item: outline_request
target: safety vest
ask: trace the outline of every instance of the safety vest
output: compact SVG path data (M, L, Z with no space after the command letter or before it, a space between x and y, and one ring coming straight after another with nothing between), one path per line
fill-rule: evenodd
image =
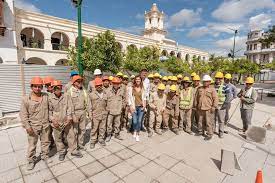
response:
M183 94L183 92L181 92L180 96L181 98L180 103L180 107L185 107L190 106L192 97L192 90L193 90L190 86L189 88L188 93L185 97Z
M223 104L226 98L224 92L224 86L222 83L219 88L217 94L218 92L218 96L219 100L218 104L221 105Z

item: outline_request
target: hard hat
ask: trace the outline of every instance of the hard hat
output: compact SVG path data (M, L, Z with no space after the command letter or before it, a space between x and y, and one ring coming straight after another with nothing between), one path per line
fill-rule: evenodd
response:
M116 84L120 84L121 83L121 79L117 77L115 77L112 79L112 83Z
M170 91L175 92L177 91L177 86L175 85L173 85L170 87Z
M152 76L155 78L160 78L162 76L158 73L156 73Z
M113 80L113 76L109 76L109 81L112 81Z
M224 76L222 72L216 72L215 77L216 78L224 78Z
M101 78L95 78L94 82L95 86L99 86L103 84L103 82Z
M171 80L173 81L177 81L178 80L176 76L172 76Z
M95 69L94 71L94 75L101 75L102 73L100 69Z
M172 77L174 76L168 76L168 80L172 80Z
M193 78L193 81L200 81L200 76L199 75L195 75Z
M46 76L43 80L44 84L51 84L54 80L54 78L50 76Z
M162 79L162 80L167 81L168 81L168 77L166 76L165 75Z
M123 77L124 79L128 79L129 77L127 75L123 75Z
M78 75L80 74L76 71L71 71L70 76L71 77L73 77L74 75Z
M213 79L208 75L204 75L202 80L205 81L211 81Z
M186 76L183 78L183 81L190 82L190 78Z
M225 74L224 78L228 79L232 79L232 75L228 73L226 74Z
M158 89L159 90L165 90L166 88L164 84L159 84Z
M149 74L148 77L149 78L153 78L155 76L153 74Z
M193 77L197 75L194 71L191 75L191 77Z
M55 86L62 86L62 82L59 80L54 80L52 83L53 88Z
M72 83L74 83L78 80L83 80L83 78L81 76L77 75L76 75L72 77Z
M123 77L123 73L121 72L119 72L115 75L118 76Z
M134 79L135 77L135 75L131 75L131 77L129 78Z
M31 85L43 85L43 79L41 77L37 76L36 76L32 78L30 82Z
M109 80L109 77L107 76L103 76L102 79L102 81Z
M184 77L180 74L178 75L177 76L178 79L182 79Z
M254 78L250 77L247 77L245 83L248 84L253 84L254 82Z

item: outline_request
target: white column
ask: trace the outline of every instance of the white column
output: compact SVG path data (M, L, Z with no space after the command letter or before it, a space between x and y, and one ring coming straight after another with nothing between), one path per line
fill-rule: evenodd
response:
M51 41L52 40L46 39L44 41L44 49L47 50L52 50L52 46Z

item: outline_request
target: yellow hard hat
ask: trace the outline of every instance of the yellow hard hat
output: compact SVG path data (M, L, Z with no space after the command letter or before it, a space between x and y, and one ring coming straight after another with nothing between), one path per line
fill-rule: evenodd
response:
M129 77L127 75L123 75L123 78L128 79Z
M226 74L225 74L224 78L228 79L232 79L232 75L228 73Z
M135 77L135 75L131 75L131 79L134 79Z
M153 74L149 74L148 77L149 78L153 78L155 76Z
M245 83L248 84L253 84L254 82L254 78L250 77L247 77Z
M159 90L165 90L166 88L164 84L159 84L158 89Z
M174 76L168 76L168 80L172 80L172 77Z
M173 85L170 87L170 91L175 92L177 91L177 86L175 85Z
M160 78L162 76L158 73L156 73L152 76L155 78Z
M112 81L113 80L113 76L109 76L109 81Z
M123 73L122 72L118 72L116 75L116 76L120 76L123 77Z
M216 78L224 78L224 76L222 72L216 72L215 77Z
M178 80L176 76L172 76L171 80L173 81L177 81Z
M193 78L193 81L200 81L200 76L199 75L195 75Z
M190 82L190 78L186 76L186 77L183 78L183 82L184 81Z
M177 76L178 79L182 79L184 77L180 74L178 75Z
M191 75L191 77L193 77L197 75L194 71Z
M168 77L166 76L165 75L162 79L162 80L167 81L168 81Z

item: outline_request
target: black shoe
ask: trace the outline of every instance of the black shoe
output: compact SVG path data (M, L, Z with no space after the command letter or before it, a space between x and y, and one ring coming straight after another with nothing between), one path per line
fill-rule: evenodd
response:
M95 148L95 144L93 143L90 144L90 149L94 149Z
M99 144L102 146L106 146L106 145L105 141L99 141Z
M208 141L212 139L212 136L207 136L203 139L206 141Z
M177 135L179 135L179 130L175 129L171 130Z
M149 138L153 136L153 132L150 131L148 134L148 136Z
M106 138L106 142L109 142L111 139L111 135L108 135Z
M59 157L59 161L64 161L65 157L65 154L60 154Z
M204 134L201 132L199 132L194 135L196 136L202 136Z
M123 138L118 134L114 136L116 137L115 138L119 140L123 140Z
M226 134L230 133L228 131L224 131L225 135Z
M81 152L79 151L78 151L74 153L71 153L71 156L73 156L77 158L82 158L83 156Z
M35 165L35 162L28 162L26 169L29 171L34 169Z
M78 149L81 150L86 150L85 146L81 145L78 145Z

